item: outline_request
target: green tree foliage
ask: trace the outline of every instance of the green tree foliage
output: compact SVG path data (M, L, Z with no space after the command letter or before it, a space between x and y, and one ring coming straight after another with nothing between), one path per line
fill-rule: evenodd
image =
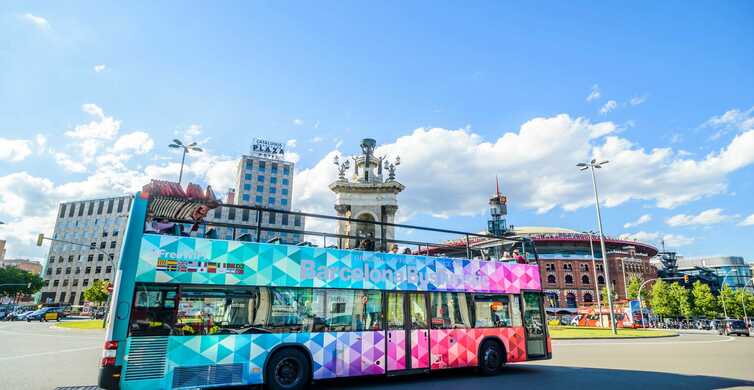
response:
M739 312L742 313L743 311L739 303L737 305L735 293L728 285L724 285L719 294L717 298L718 301L724 314L731 318L736 317Z
M87 301L93 302L99 305L107 300L108 296L106 289L109 283L108 281L98 281L100 280L94 282L91 286L84 291L84 299Z
M735 291L736 309L735 308L736 317L740 318L744 318L744 315L750 317L754 316L754 294L746 290L740 288Z
M603 306L608 304L608 296L607 287L603 287L601 290L601 301L603 305ZM614 302L617 297L615 291L611 291L613 292L613 295L612 298Z
M44 284L43 279L38 275L13 267L7 267L5 268L0 268L0 285L13 284L13 286L0 286L0 295L4 295L13 296L17 293L30 294L34 294L42 288Z
M719 306L716 297L713 295L709 286L697 280L693 285L691 293L692 307L692 315L699 317L703 317L711 319L716 318L719 314Z
M692 304L689 298L689 293L687 289L676 282L673 282L669 288L669 296L671 311L673 316L680 317L680 316L688 318L692 315Z
M661 280L658 280L654 282L652 289L651 300L650 300L652 309L655 315L659 317L670 317L674 316L670 295L670 290L668 284Z
M636 275L632 275L628 281L627 290L629 300L633 300L638 299L638 295L639 289L643 281Z

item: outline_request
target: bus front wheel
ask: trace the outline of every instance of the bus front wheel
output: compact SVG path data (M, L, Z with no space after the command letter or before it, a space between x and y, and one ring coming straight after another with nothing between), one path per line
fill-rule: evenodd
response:
M497 374L504 362L504 356L503 349L500 344L494 341L488 340L483 343L480 349L479 362L479 369L482 375L488 376Z
M285 348L275 353L268 363L266 373L266 380L267 388L271 390L301 390L306 388L310 369L308 359L301 350L293 348Z

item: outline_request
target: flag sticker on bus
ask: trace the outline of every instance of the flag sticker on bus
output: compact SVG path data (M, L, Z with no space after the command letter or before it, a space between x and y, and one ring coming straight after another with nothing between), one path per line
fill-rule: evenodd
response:
M158 258L156 268L155 270L171 272L190 272L226 274L235 274L237 275L244 274L244 265L242 264L189 260L181 260Z

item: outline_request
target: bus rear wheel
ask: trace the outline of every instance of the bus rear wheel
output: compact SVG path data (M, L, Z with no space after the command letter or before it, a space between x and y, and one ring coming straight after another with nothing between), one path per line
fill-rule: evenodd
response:
M483 343L480 349L479 364L479 370L482 375L488 376L498 374L504 362L504 357L503 350L500 345L496 342L489 340Z
M266 371L266 384L268 389L273 390L301 390L307 388L310 366L307 358L303 352L298 349L292 348L285 348L275 353L268 363Z

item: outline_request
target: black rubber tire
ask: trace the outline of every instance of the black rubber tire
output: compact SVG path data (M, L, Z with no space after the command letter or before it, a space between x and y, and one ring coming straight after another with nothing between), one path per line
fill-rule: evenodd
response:
M486 340L482 345L480 349L480 354L478 360L478 368L480 373L485 376L497 375L505 361L504 350L499 343L490 340Z
M284 348L274 353L268 362L265 372L265 380L267 389L272 390L303 390L308 386L311 370L309 362L306 355L300 350L296 348Z

